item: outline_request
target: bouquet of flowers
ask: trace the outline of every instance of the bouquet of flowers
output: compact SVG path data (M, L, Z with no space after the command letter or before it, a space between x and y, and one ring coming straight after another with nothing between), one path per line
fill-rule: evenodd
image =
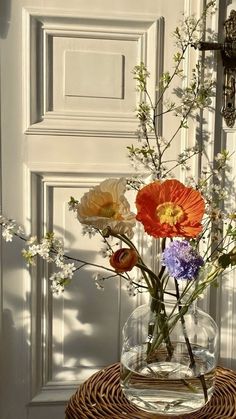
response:
M181 90L176 90L178 101L173 102L165 96L176 78L184 79L182 64L190 47L196 45L201 38L206 16L215 5L215 1L209 1L199 20L193 16L185 18L181 25L173 32L178 50L174 56L174 65L172 74L168 71L162 75L157 91L157 98L154 104L149 94L148 87L149 72L144 63L134 67L134 77L143 98L137 107L138 129L138 143L128 147L129 158L139 173L129 178L112 178L106 179L84 194L80 201L71 196L68 209L74 211L78 220L84 227L84 234L88 234L91 238L96 234L101 236L109 263L103 266L64 254L63 242L50 232L42 240L35 237L25 238L15 222L2 216L1 221L4 239L11 241L13 234L20 236L27 243L23 255L29 265L34 264L37 256L55 265L56 269L50 278L53 292L60 293L71 281L76 272L91 265L104 271L104 276L100 273L95 277L98 288L104 288L104 281L108 278L122 277L127 283L130 294L147 292L151 298L150 306L153 317L148 316L145 349L147 358L145 366L155 380L164 378L153 366L154 357L170 362L176 352L171 336L178 321L182 324L182 332L187 349L188 367L194 372L200 383L204 402L209 399L209 387L205 372L197 367L196 350L191 347L187 329L187 314L191 306L204 292L209 286L217 284L225 270L236 265L236 212L228 213L224 207L225 191L222 186L230 172L229 162L230 156L228 150L221 150L196 179L190 173L192 161L205 154L204 143L196 142L193 147L188 147L171 160L166 157L180 130L188 130L188 121L195 116L198 109L209 108L214 91L214 81L207 75L202 63L198 62L193 70L190 82ZM151 238L153 246L157 253L159 269L152 269L144 259L134 240L136 227ZM166 139L159 135L158 122L163 115L172 115L180 120L170 138ZM203 404L196 404L188 410L185 398L179 396L173 400L166 402L164 408L159 411L172 413L171 408L178 406L178 412L186 413L197 408ZM131 372L132 368L123 368L123 389L142 388L140 381L135 388L135 379ZM200 389L195 382L187 382L186 373L178 371L180 381L192 397ZM127 189L136 191L135 205L137 211L132 211L126 195ZM140 407L151 411L158 411L155 403L149 399L139 404ZM177 169L184 170L186 182L182 183L174 176ZM167 307L169 297L174 305L169 313ZM141 396L129 396L127 391L128 396L132 402L136 398L140 402ZM175 379L172 369L167 379ZM138 357L140 363L140 351Z

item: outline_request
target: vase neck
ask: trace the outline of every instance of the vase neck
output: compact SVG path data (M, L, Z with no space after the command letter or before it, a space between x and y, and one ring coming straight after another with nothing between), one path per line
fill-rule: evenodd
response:
M192 302L194 303L188 304L188 298L185 298L181 301L178 300L176 296L172 295L167 295L162 300L151 296L150 298L149 305L152 312L160 313L165 311L166 312L172 312L174 313L178 311L183 307L185 306L186 307L186 311L191 311L191 312L195 310L197 302L196 301Z

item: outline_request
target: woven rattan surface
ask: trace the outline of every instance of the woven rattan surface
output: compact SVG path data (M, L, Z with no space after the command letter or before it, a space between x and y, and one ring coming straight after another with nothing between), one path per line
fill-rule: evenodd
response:
M117 363L106 368L95 374L86 381L71 398L66 409L66 419L85 419L89 418L94 419L162 419L166 418L179 419L225 419L227 418L236 419L236 373L228 369L221 368L217 368L216 388L213 396L208 404L201 410L190 415L180 416L164 416L155 415L144 412L131 405L122 393L119 383L119 364Z

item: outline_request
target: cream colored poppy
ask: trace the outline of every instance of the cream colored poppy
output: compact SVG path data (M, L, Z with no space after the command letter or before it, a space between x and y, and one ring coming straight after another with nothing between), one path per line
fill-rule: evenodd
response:
M124 177L119 179L107 179L99 185L92 188L89 192L85 193L77 207L78 220L83 224L90 225L98 229L103 230L109 227L114 234L125 234L131 238L133 234L132 228L135 226L135 214L130 211L130 206L124 195L126 188L126 181Z

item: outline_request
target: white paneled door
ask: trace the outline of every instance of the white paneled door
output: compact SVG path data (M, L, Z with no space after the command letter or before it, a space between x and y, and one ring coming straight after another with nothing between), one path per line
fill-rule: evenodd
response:
M118 0L0 0L1 67L1 143L2 165L2 203L3 213L23 225L27 233L42 235L47 231L53 230L64 239L66 248L72 256L78 255L99 264L100 241L85 239L81 234L81 227L66 207L71 195L79 199L86 190L107 177L125 176L133 171L128 160L126 146L134 143L137 124L134 112L139 100L132 74L132 68L143 60L151 73L149 88L151 96L155 96L157 81L162 71L172 67L173 39L171 35L183 13L201 13L204 0ZM121 329L124 320L137 301L128 296L125 285L117 281L107 283L103 292L96 289L93 278L97 272L91 269L81 271L62 297L52 297L48 284L49 270L39 264L29 272L21 257L22 242L17 238L13 244L3 243L1 249L1 298L0 381L0 419L63 419L66 402L79 384L93 373L105 366L119 360ZM194 126L179 139L179 147L176 152L193 139L198 126ZM222 326L232 346L233 323L226 318ZM218 13L209 21L213 29L217 29ZM235 131L225 130L224 134L230 143ZM214 132L214 113L209 120L210 131ZM168 119L163 128L163 134L168 136ZM227 306L227 295L223 289L222 294Z

